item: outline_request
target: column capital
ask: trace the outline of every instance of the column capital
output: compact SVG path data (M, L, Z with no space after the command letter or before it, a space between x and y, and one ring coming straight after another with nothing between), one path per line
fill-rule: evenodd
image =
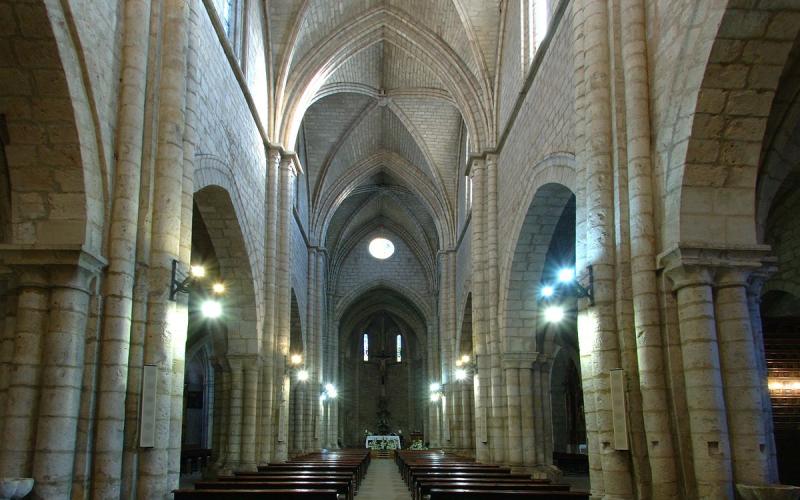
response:
M532 369L534 364L539 357L539 353L533 352L534 353L527 352L523 353L519 352L507 352L502 355L502 363L503 369Z
M279 166L282 156L282 149L279 147L274 145L270 145L268 149L268 163L274 165Z
M89 282L93 276L98 276L107 265L106 259L85 249L81 245L51 246L7 244L0 244L0 272L12 272L17 275L19 285L67 287L89 292Z
M708 285L724 287L729 286L735 286L746 283L750 274L768 268L774 260L770 255L770 247L766 245L740 246L726 248L682 245L678 245L658 256L658 266L673 283L673 292L688 286Z

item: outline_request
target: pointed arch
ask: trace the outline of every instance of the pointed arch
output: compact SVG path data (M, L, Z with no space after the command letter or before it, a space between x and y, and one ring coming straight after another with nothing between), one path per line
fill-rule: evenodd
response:
M407 184L413 194L420 198L433 216L436 227L440 245L445 246L450 246L454 240L455 234L454 226L445 206L437 192L426 181L426 175L398 154L386 151L381 151L366 158L353 166L343 175L324 193L315 210L311 225L311 230L315 238L322 241L327 233L328 227L336 210L347 197L366 179L385 168L398 177L402 181Z
M424 28L400 11L383 5L365 12L327 38L323 39L294 67L292 78L288 78L289 67L284 67L279 78L278 102L284 112L278 114L288 118L278 126L280 141L288 147L293 147L302 118L307 108L329 75L352 55L381 40L385 40L404 50L424 64L438 69L454 98L471 134L476 152L485 149L494 142L491 114L491 93L486 84L478 81L453 50L437 35Z

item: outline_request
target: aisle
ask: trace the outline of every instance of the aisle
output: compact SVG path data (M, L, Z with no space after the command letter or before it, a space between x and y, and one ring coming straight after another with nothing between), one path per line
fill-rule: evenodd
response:
M368 471L360 487L356 500L407 500L411 498L411 495L403 482L396 464L393 459L373 459L370 464Z

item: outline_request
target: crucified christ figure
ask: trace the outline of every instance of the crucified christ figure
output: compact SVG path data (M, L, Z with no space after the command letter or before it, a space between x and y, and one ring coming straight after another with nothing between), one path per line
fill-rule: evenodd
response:
M381 392L381 396L384 397L386 396L386 382L388 366L393 365L400 364L395 361L391 361L395 357L386 353L382 353L374 356L375 361L368 362L378 365L380 376Z

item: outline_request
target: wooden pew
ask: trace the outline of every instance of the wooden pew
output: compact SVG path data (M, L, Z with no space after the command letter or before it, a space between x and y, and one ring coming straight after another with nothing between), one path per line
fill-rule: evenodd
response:
M434 484L442 485L463 484L495 484L502 483L509 486L518 485L548 485L551 483L546 479L531 479L530 476L522 474L504 475L493 475L492 477L470 476L457 476L453 477L443 476L437 476L419 477L415 478L412 491L412 498L418 499L422 498L422 491L427 489L424 486Z
M315 471L322 472L349 472L355 475L356 486L359 486L362 479L360 466L356 465L332 464L313 464L291 463L283 463L279 464L271 464L264 466L258 466L258 471L280 471L286 473L298 473Z
M278 481L268 479L263 481L199 481L194 484L194 489L255 490L272 490L305 489L324 490L335 489L339 495L348 500L353 500L354 494L351 484L347 481L335 481L321 478L306 480L286 479Z
M270 490L232 490L210 489L201 490L193 489L181 489L173 491L174 500L193 500L197 499L206 500L233 500L246 499L291 500L339 500L335 489L326 490L298 489Z
M430 490L429 500L511 500L528 499L543 500L547 499L552 500L562 500L566 499L583 500L589 500L589 492L567 491L530 491L508 490L495 490L489 491L465 489L437 489L435 488Z
M430 473L413 476L411 487L412 496L421 481L441 481L456 482L460 481L467 482L489 482L508 481L531 482L534 484L548 484L549 480L532 480L529 474L519 473L503 474L505 473L475 473L471 474L463 473Z
M509 482L502 481L494 482L471 482L461 481L455 482L423 481L418 483L418 487L415 491L414 499L421 500L430 494L431 489L444 490L460 490L464 489L489 491L502 490L527 491L570 491L570 486L566 484L543 484L531 483Z
M355 474L351 472L334 472L312 471L299 473L295 473L283 471L265 471L261 472L237 472L232 476L221 476L216 480L223 481L257 482L264 480L305 480L322 481L327 480L348 482L354 495L358 491L355 479Z
M511 470L507 467L501 467L494 465L472 464L466 465L462 464L456 465L415 466L410 466L407 471L406 480L407 486L411 487L413 483L413 477L418 474L426 473L445 472L468 473L487 473L510 474Z

